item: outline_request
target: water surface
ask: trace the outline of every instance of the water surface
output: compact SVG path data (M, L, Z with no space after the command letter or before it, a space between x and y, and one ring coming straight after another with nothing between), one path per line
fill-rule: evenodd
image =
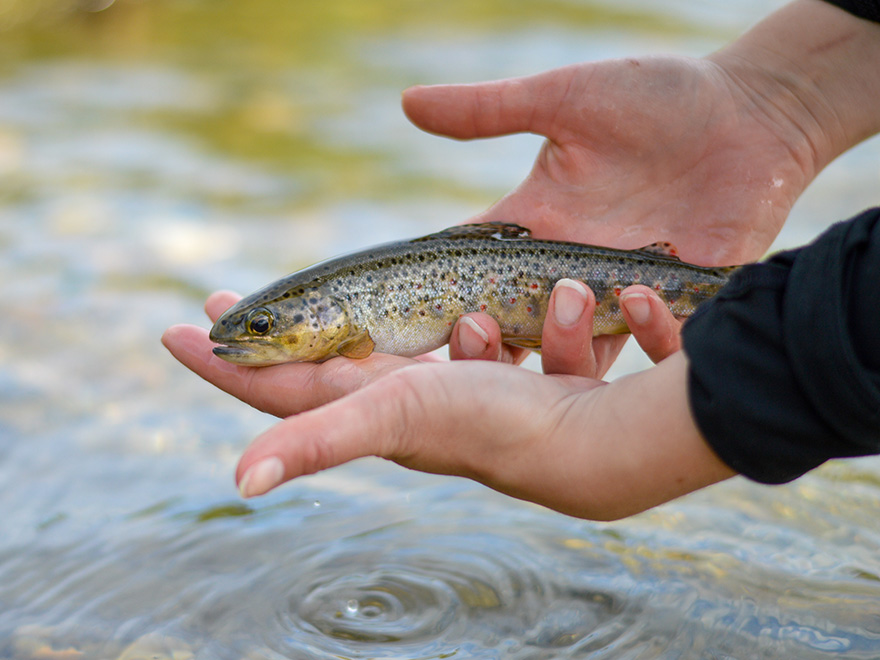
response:
M718 47L767 12L769 4L627 0L623 2L289 2L139 1L0 4L0 281L4 282L0 367L0 658L251 659L310 658L880 658L880 541L876 521L880 491L880 461L867 459L832 463L786 487L768 488L737 479L620 523L600 524L576 520L501 496L465 480L423 475L370 459L297 481L258 501L241 502L231 482L235 461L248 440L273 422L192 377L163 351L157 338L173 322L207 323L200 309L205 296L217 287L249 291L295 268L348 249L438 229L478 213L528 172L540 141L530 136L469 144L441 140L410 128L399 109L399 91L413 83L477 80L523 74L586 59L655 52L699 55ZM829 167L798 205L777 246L807 241L829 224L877 201L880 147L874 140ZM616 373L645 365L634 348Z

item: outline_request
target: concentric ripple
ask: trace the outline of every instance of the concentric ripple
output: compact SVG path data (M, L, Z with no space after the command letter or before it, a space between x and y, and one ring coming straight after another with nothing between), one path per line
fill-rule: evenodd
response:
M291 609L301 621L332 637L367 642L416 642L438 636L453 622L462 604L453 588L447 583L424 576L384 568L361 575L343 575L314 587L300 603L291 602Z
M471 648L504 648L508 653L524 646L558 648L576 644L620 613L615 597L601 593L574 593L565 581L556 582L554 572L541 565L543 554L515 535L485 533L403 534L398 530L359 537L356 543L320 553L301 565L286 586L283 611L275 613L286 647L273 649L286 655L296 653L382 656L394 652L417 652L420 657L432 657Z

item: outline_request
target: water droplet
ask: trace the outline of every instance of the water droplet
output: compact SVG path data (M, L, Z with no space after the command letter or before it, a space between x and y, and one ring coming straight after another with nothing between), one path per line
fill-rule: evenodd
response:
M320 500L316 500L313 502L313 506L316 508L320 507L321 505L321 504Z
M346 606L347 611L352 614L357 613L359 606L359 602L355 599L351 599L347 601Z

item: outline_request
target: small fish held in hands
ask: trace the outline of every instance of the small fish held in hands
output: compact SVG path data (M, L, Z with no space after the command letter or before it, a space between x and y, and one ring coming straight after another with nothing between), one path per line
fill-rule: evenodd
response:
M532 349L540 348L541 334L551 291L560 278L583 280L595 293L594 336L628 332L618 301L622 289L634 283L654 288L676 316L685 317L693 313L697 306L717 293L737 267L702 267L680 261L669 244L658 243L638 250L622 250L565 242L532 239L528 229L513 224L486 223L458 226L417 239L399 241L324 261L292 274L240 300L217 320L210 333L216 355L230 362L256 367L287 362L318 362L339 355L355 358L367 358L373 351L409 357L426 353L448 342L455 321L466 312L485 312L498 320L505 343Z

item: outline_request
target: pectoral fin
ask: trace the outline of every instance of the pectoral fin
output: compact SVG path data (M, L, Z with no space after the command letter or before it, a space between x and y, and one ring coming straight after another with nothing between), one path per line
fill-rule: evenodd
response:
M375 345L367 330L366 329L354 336L347 339L337 346L336 350L339 355L355 359L362 359L367 357L373 352Z

